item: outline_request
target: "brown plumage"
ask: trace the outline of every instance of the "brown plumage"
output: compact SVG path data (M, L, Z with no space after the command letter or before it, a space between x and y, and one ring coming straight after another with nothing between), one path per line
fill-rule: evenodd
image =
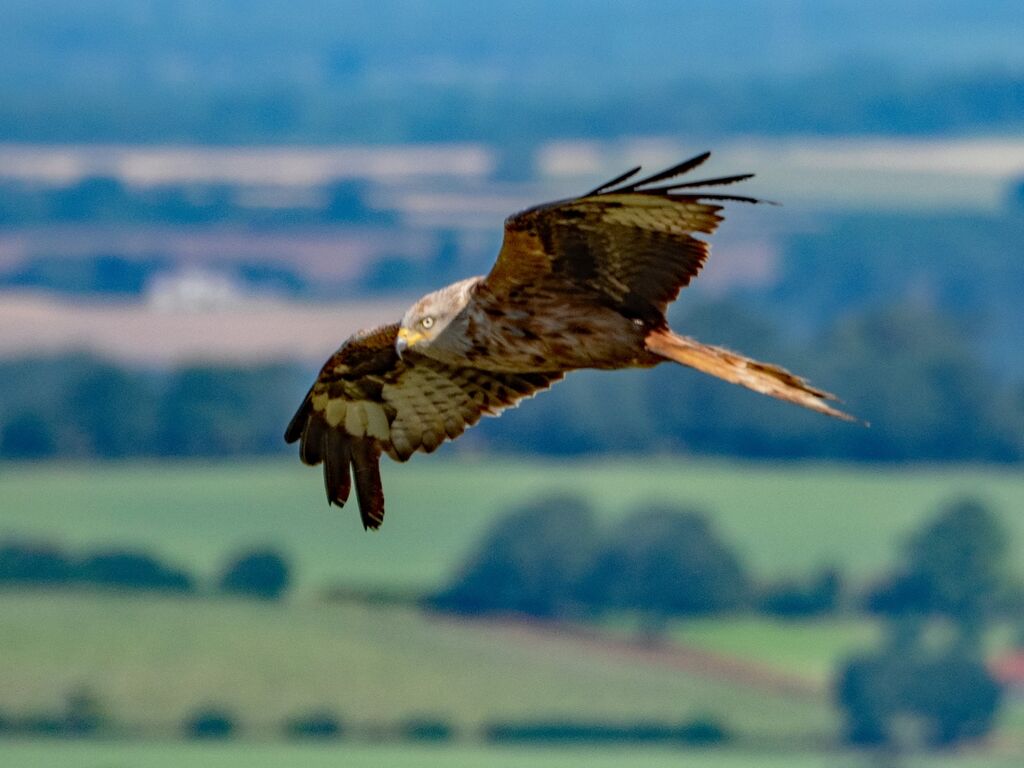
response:
M323 463L328 502L344 505L354 484L364 527L377 529L384 518L384 502L379 470L380 454L405 462L415 451L432 452L446 439L454 439L483 415L494 415L560 380L567 371L583 368L614 369L651 366L670 360L768 395L847 421L851 417L828 404L836 398L781 368L676 334L666 325L665 310L704 265L710 246L696 235L711 235L722 219L720 201L758 202L753 198L692 190L743 181L749 174L681 183L666 183L705 162L707 153L631 184L639 167L578 198L541 205L508 218L498 259L488 276L469 278L423 297L411 307L400 323L354 334L327 362L285 432L286 442L300 442L300 459L308 465Z

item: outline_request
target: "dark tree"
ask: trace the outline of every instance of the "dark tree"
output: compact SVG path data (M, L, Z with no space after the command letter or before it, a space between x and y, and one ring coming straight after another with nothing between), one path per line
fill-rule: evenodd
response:
M785 581L770 585L764 589L760 599L761 609L768 614L785 618L795 618L822 615L836 610L841 592L841 580L838 571L832 567L822 571L805 582L793 581Z
M231 737L236 729L235 722L231 715L223 710L214 708L205 708L198 711L186 719L183 725L183 730L186 738L197 739L225 739Z
M597 540L597 532L592 511L578 499L560 496L540 500L501 519L484 538L479 547L450 585L431 599L431 604L439 609L468 614L507 612L540 617L554 617L570 608L577 579L591 556Z
M220 580L220 589L224 592L272 600L279 599L288 588L290 581L290 570L286 560L279 554L270 550L257 550L238 557L229 564Z
M332 739L339 738L343 732L342 724L336 716L326 711L318 711L292 718L285 725L285 735L291 738L302 739Z
M846 719L848 740L853 744L909 746L899 743L904 736L897 727L900 721L909 719L919 724L921 737L926 745L938 748L981 738L991 730L1001 697L1000 687L983 664L961 646L953 646L937 654L909 653L912 649L893 647L849 661L841 671L836 689L837 701Z
M0 427L0 457L18 459L37 459L51 457L57 450L56 440L49 422L40 413L29 411L14 415Z
M97 697L89 690L84 688L71 691L66 700L64 719L65 734L79 736L86 736L95 734L103 728L106 722L101 703Z
M737 554L718 537L705 516L696 512L656 507L637 512L623 521L610 535L580 584L581 598L598 610L611 608L641 611L655 617L705 614L736 609L748 601L749 582Z
M243 376L219 367L194 366L181 369L172 375L159 403L160 438L161 450L170 455L183 456L213 456L252 451L249 414L259 409L255 395Z
M1018 212L1024 212L1024 179L1017 179L1011 186L1009 196L1009 203L1012 209Z
M456 733L453 727L446 719L438 717L415 717L401 724L399 728L400 734L405 738L412 741L435 742L451 741Z
M865 607L868 611L895 619L910 616L925 616L933 609L935 602L931 582L921 574L901 572L884 579L872 587L865 596Z
M122 588L160 590L183 592L191 591L194 587L191 577L187 573L169 567L147 554L124 551L112 551L91 555L81 562L76 570L76 578L84 583Z
M40 584L65 583L72 578L75 570L67 555L54 545L44 544L28 544L11 543L0 546L0 582L18 582Z
M950 617L968 629L989 615L995 606L1007 580L1006 561L1008 550L1008 533L996 515L978 500L964 499L949 504L934 522L927 526L912 538L907 549L908 558L907 569L909 574L927 583L934 610Z
M878 652L853 659L840 670L836 688L837 701L846 718L849 738L852 743L901 745L907 734L898 724L909 720L919 725L920 739L934 748L982 738L991 730L1001 699L1001 689L983 663L985 630L1000 605L1005 606L1009 582L1006 572L1007 536L996 516L976 500L962 500L947 505L936 518L911 537L905 549L905 560L895 575L875 588L868 596L868 607L886 617L890 642ZM926 632L937 623L956 628L956 632Z
M142 374L112 365L100 363L71 386L67 396L74 422L88 446L91 455L107 458L115 458L152 452L155 400L149 385Z
M890 669L893 665L885 657L868 655L849 660L841 669L836 683L836 700L846 719L846 738L852 745L871 746L884 744L888 738L887 725L892 713L894 690L899 687L891 673L902 674L902 668Z
M981 625L1001 604L1009 587L1007 568L1008 541L1006 529L995 514L977 500L964 499L948 504L936 519L914 534L907 544L905 561L899 570L868 593L865 606L874 612L894 617L910 615L944 615L954 622L961 632L970 635L977 633Z
M286 423L294 407L295 390L304 385L302 373L291 366L277 365L230 367L219 365L197 365L182 368L169 376L157 407L157 443L150 451L177 456L211 456L266 453L281 450L280 423Z
M965 741L971 741L985 736L992 728L1002 695L1000 686L980 660L954 646L942 655L926 660L918 666L912 678L912 702L929 723L928 739L933 746L942 747Z
M363 224L389 224L395 217L386 211L367 205L368 194L369 190L363 181L343 180L329 185L326 190L327 202L323 211L324 220Z

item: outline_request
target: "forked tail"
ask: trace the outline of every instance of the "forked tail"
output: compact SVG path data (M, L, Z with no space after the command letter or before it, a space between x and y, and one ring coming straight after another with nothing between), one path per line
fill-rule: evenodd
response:
M855 421L853 417L829 405L829 401L836 401L837 397L827 392L813 387L801 378L778 366L753 360L724 348L703 344L691 338L675 334L669 329L653 331L645 338L647 349L667 359L763 394L793 403L845 421Z

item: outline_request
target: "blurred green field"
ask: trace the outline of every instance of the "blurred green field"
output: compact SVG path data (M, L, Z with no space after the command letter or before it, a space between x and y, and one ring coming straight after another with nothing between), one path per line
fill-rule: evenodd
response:
M1018 469L959 467L875 467L802 464L743 464L680 459L556 461L451 460L440 457L418 457L406 465L384 464L389 517L377 535L362 532L355 509L327 508L318 472L290 459L228 463L99 464L77 465L0 464L0 537L36 537L79 546L124 545L146 548L199 573L213 575L231 554L250 545L274 545L292 558L300 590L309 590L331 585L429 589L445 581L496 516L539 495L563 491L584 495L604 517L612 518L647 500L664 501L706 510L758 575L797 575L822 564L837 564L855 578L868 577L891 563L905 534L951 497L972 493L991 503L1012 530L1017 562L1024 564L1024 474Z
M807 465L728 464L703 461L470 462L428 458L385 468L390 513L381 533L364 534L354 511L326 507L317 472L291 461L197 464L0 465L0 538L42 539L74 548L113 546L147 549L204 576L213 577L229 556L248 546L274 545L291 558L299 589L280 605L229 599L25 590L0 592L0 712L15 714L58 710L70 691L89 690L113 720L168 740L162 745L0 741L0 765L123 767L327 765L574 766L687 764L712 768L753 765L803 766L865 765L860 758L843 755L656 750L500 749L345 744L336 747L273 745L285 718L323 708L359 728L421 716L441 718L471 738L485 721L567 717L575 719L680 721L699 716L716 717L740 737L782 744L822 744L834 741L840 726L827 689L837 660L877 642L879 627L861 618L786 623L759 617L710 618L671 623L666 632L669 645L698 655L681 666L527 625L459 621L428 616L406 607L323 603L314 595L329 585L423 591L444 582L496 515L538 496L564 491L583 495L608 521L649 499L704 509L760 576L797 575L824 564L837 565L854 578L868 578L893 561L904 536L951 496L977 494L1001 514L1014 535L1015 563L1024 562L1024 476L1019 472L969 468L903 469ZM173 744L185 717L204 704L223 706L238 718L244 743L222 745ZM1022 744L1024 707L1014 703L1004 709L996 743ZM1010 766L1014 761L978 756L905 762L911 766ZM611 624L610 638L628 628Z
M857 652L873 648L883 634L878 623L861 618L840 618L815 621L786 621L757 616L701 618L673 623L667 635L674 643L763 664L825 687L833 676L837 662Z
M679 621L669 627L668 642L654 651L619 642L617 632L607 636L612 642L539 625L450 619L403 607L326 604L301 599L279 604L223 598L204 599L32 590L0 592L0 680L0 712L13 715L58 711L69 692L87 691L98 699L105 714L122 727L169 740L179 737L183 721L203 705L223 706L239 723L243 738L278 739L285 719L323 709L363 732L422 716L452 723L461 738L475 738L486 722L546 719L676 722L702 717L716 718L740 739L792 745L832 743L838 736L839 717L831 705L829 677L842 658L873 645L879 630L872 622L837 619L785 623L757 617ZM1000 717L1000 740L1024 745L1024 705L1010 700Z
M781 689L774 683L697 667L641 658L616 644L608 645L540 628L498 622L468 622L427 615L408 608L326 604L298 600L279 605L244 600L155 597L37 591L0 593L0 681L0 713L58 710L67 692L84 688L98 698L110 718L142 731L176 737L185 718L203 704L224 706L239 719L242 736L278 737L285 718L324 708L360 728L418 716L439 717L454 724L466 736L488 721L554 718L672 722L713 715L741 736L821 742L834 736L838 723L823 691Z
M342 765L348 768L526 768L653 768L684 766L688 768L866 768L894 763L880 763L862 755L839 753L753 753L741 751L698 751L626 747L597 750L578 748L542 748L512 749L469 746L405 746L237 744L159 744L0 742L0 760L4 765L37 768L265 768L327 768ZM900 758L900 768L1019 768L1018 756L947 755Z

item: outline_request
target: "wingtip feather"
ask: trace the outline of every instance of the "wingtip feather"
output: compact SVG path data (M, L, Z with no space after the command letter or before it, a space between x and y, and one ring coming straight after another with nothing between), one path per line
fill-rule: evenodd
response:
M701 165L709 159L711 155L711 151L706 151L662 171L640 180L629 185L628 190L632 191L656 182L680 176L696 168Z
M380 462L381 450L374 440L354 440L351 449L353 476L357 500L364 530L376 530L381 526L385 513L383 487L380 472Z

